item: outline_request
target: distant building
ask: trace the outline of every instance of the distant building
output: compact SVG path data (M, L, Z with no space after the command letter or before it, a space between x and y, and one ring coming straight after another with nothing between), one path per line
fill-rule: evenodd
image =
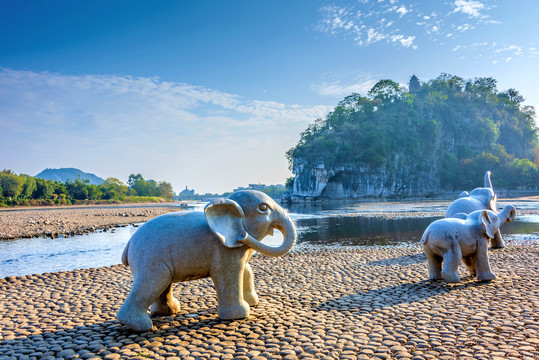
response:
M193 198L195 194L195 190L193 189L190 190L186 185L186 188L180 192L179 191L178 198L181 199L191 199Z
M247 190L256 190L261 191L273 189L283 189L286 187L285 186L280 184L276 185L255 184L254 184L249 184L248 187L239 187L233 190L234 191Z

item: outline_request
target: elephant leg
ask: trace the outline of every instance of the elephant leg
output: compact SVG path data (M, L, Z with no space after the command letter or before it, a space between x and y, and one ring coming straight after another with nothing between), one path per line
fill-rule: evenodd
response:
M172 291L172 284L169 284L167 288L163 291L156 301L150 306L150 311L153 316L164 315L172 315L178 313L180 310L180 304L178 300L173 296Z
M243 298L244 274L244 265L245 263L243 259L232 256L232 254L227 258L226 256L219 260L211 272L210 275L214 283L217 294L218 304L218 314L219 318L226 320L245 318L249 316L250 312L250 306Z
M439 256L427 250L425 250L426 257L427 257L429 272L429 280L441 280L442 278L441 274L442 266L442 258Z
M252 270L249 264L246 264L243 275L243 297L246 302L251 306L258 305L259 299L254 287L254 279Z
M152 272L137 272L134 277L134 281L131 289L126 299L117 314L116 318L123 324L136 331L148 331L153 328L153 324L147 312L148 308L165 290L169 285L171 281L170 273L164 264L160 270L159 266L154 267Z
M476 268L475 257L473 256L469 256L467 257L463 257L463 261L470 273L470 276L475 277L476 275Z
M491 271L490 267L488 253L488 240L485 239L480 241L479 242L477 251L475 255L475 259L477 274L477 279L480 281L487 281L494 280L497 276Z
M495 234L495 235L491 242L492 246L492 249L495 249L504 248L505 246L500 230L498 230Z
M462 259L462 254L460 246L455 238L451 243L450 247L446 252L443 257L443 266L441 275L444 280L448 283L458 283L461 281L459 276L457 272L459 266Z

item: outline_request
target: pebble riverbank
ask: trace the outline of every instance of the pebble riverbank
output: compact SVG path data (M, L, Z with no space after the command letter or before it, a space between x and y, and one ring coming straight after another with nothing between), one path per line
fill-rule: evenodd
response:
M216 296L209 278L174 285L174 294L182 303L182 311L175 316L153 318L157 331L136 334L117 322L115 315L129 291L132 280L130 270L122 265L99 268L0 279L0 359L165 359L378 359L539 359L539 247L511 245L499 250L489 250L492 267L498 278L488 284L471 280L461 265L462 283L454 285L428 281L426 260L419 246L326 247L298 245L294 251L281 258L255 256L251 261L260 302L247 320L221 321L216 316Z
M42 236L53 237L78 235L92 232L98 229L107 229L134 223L145 222L157 216L170 212L181 211L179 207L145 204L140 206L134 205L127 206L123 205L110 205L98 207L87 206L83 207L58 208L24 209L18 208L14 210L6 209L0 210L0 240L5 240L19 238L28 238Z

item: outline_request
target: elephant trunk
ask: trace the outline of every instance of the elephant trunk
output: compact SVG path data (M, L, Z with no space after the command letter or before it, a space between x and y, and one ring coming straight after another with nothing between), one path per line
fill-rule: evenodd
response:
M266 256L275 257L281 256L287 253L294 246L296 239L296 229L291 219L285 214L281 214L281 219L273 224L273 227L283 233L284 240L280 246L274 247L266 245L249 235L244 239L240 241L253 249Z
M489 188L493 190L493 186L492 185L490 175L491 177L491 173L490 171L486 171L484 178L484 187L485 187Z
M500 226L505 222L510 222L514 219L516 215L516 211L515 207L511 205L508 205L504 207L504 209L498 214L498 218L500 222Z

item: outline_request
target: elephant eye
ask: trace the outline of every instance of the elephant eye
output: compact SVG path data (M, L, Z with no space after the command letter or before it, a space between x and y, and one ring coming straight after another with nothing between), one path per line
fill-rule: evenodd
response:
M267 204L260 204L258 208L261 212L266 212L268 208Z

